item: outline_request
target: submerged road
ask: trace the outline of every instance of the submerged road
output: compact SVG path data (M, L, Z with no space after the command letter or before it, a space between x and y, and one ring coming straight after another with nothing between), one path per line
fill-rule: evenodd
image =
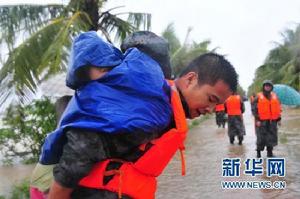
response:
M240 177L229 179L237 181L286 181L286 189L257 189L255 190L251 189L243 190L239 189L224 190L221 186L221 182L229 178L222 177L222 158L241 158L241 162L248 158L255 158L256 154L255 147L255 136L253 119L250 112L250 106L246 102L246 111L244 118L246 129L246 134L244 142L242 146L238 145L236 141L234 145L229 144L229 140L227 134L227 129L217 128L214 116L190 130L186 144L186 158L187 174L183 178L181 175L181 162L178 154L173 159L158 181L158 191L156 195L156 199L199 199L203 198L207 199L212 198L245 199L249 198L262 199L276 198L283 199L293 199L300 198L300 109L284 109L282 125L279 130L279 145L273 150L276 157L284 157L286 161L286 176L282 178L276 177L266 177L266 175L252 177L241 174ZM11 190L12 185L18 183L22 179L28 177L33 169L33 165L18 165L16 166L0 166L0 195L8 195ZM262 154L263 159L266 160L266 150ZM266 165L264 161L264 171ZM246 169L242 166L241 170Z
M242 163L249 158L256 158L255 144L256 140L254 129L254 124L250 109L249 103L246 103L246 111L244 115L244 119L246 130L246 135L242 146L238 145L236 140L234 145L230 145L227 133L227 128L217 128L214 116L190 130L186 144L186 160L187 174L183 178L181 175L181 164L179 154L173 159L164 172L159 178L158 185L157 199L183 199L216 198L234 199L259 198L265 199L274 198L291 199L300 198L300 109L284 109L282 119L282 125L279 130L279 143L274 150L274 155L279 158L285 158L286 170L285 177L274 176L270 177L266 177L266 151L262 151L264 174L259 176L253 176L244 175L245 166L241 166L241 173L240 177L229 178L222 177L222 158L241 158ZM272 183L276 181L286 181L286 189L222 189L221 182L229 180L240 181L271 181Z

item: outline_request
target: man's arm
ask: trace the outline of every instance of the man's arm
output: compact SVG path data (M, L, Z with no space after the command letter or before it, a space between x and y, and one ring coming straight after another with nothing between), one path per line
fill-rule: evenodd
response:
M108 151L106 151L107 147L103 140L104 139L104 135L100 133L90 132L85 132L81 130L73 130L73 129L66 132L67 142L64 147L62 155L58 164L54 167L53 172L54 178L55 180L50 189L49 198L52 199L69 199L71 194L73 190L78 184L81 179L89 173L95 163L102 161L110 156Z
M255 117L255 124L256 126L260 126L261 125L261 121L259 120L258 107L257 108L258 102L258 98L257 95L253 101L253 106L251 107L253 116Z
M61 186L58 182L54 181L51 186L50 192L48 198L49 199L70 199L70 196L73 190L72 188L67 188L63 186Z
M245 106L243 100L241 100L241 112L244 113L245 111Z
M253 100L253 106L251 107L252 111L252 113L257 121L259 118L257 105L258 103L258 97L254 97L256 98Z

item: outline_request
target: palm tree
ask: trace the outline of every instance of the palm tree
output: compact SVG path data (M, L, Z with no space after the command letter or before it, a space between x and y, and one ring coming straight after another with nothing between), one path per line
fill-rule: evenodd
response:
M163 32L162 35L169 43L170 47L171 59L171 63L174 77L178 77L179 76L181 71L195 58L202 54L209 52L215 52L217 48L214 48L211 50L208 48L211 42L209 40L205 40L199 43L195 42L196 41L189 42L189 37L191 30L192 32L192 27L188 28L183 44L181 44L179 39L178 38L175 33L174 24L172 23L171 22ZM242 87L238 84L238 93L243 96L245 96L245 92Z
M66 5L62 4L50 5L24 5L4 6L0 7L0 28L1 26L0 40L2 48L8 49L8 55L1 54L2 66L0 72L0 107L5 102L16 99L22 103L31 100L35 93L39 84L50 76L60 72L66 70L67 60L72 39L81 32L91 30L101 31L108 41L112 42L111 35L115 35L115 40L123 39L132 32L140 28L148 30L150 27L151 15L146 13L141 13L121 12L113 14L112 12L118 10L120 7L113 8L108 10L102 11L103 7L107 0L72 0ZM128 16L127 21L119 17L123 16Z
M254 92L257 92L261 90L262 82L267 79L271 80L275 83L281 83L289 85L293 87L298 90L300 90L300 79L299 81L300 75L300 24L295 30L289 29L282 33L283 43L276 43L276 45L269 53L263 65L259 67L256 71L254 80L252 84L248 90L248 95Z
M163 31L162 36L169 42L170 46L171 58L171 63L173 71L174 76L177 77L180 73L183 68L191 61L198 56L205 53L215 51L215 49L209 50L208 47L211 41L207 40L203 41L199 43L195 42L196 41L189 42L189 37L190 33L192 30L192 28L188 28L184 42L181 45L180 41L176 35L173 23L172 23L167 26L167 28Z

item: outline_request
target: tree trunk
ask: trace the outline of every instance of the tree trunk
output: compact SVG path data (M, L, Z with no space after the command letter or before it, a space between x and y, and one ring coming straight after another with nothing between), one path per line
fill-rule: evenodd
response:
M94 30L97 31L98 29L99 11L98 13L99 9L99 6L98 8L99 2L99 0L85 0L85 6L84 10L89 16L92 22L92 26L91 26L90 30Z

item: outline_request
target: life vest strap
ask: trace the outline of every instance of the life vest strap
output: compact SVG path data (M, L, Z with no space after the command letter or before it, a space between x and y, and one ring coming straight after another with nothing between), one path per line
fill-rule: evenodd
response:
M142 144L139 146L139 150L144 151L146 150L146 147L148 143L144 143L146 144Z
M186 169L185 158L184 152L185 150L184 149L180 149L181 164L182 171L182 175L183 177L186 173Z
M105 171L103 175L106 176L110 176L119 175L119 179L118 190L118 198L121 199L122 197L122 180L123 174L122 170L116 169L113 170Z
M171 101L176 127L169 130L160 137L147 143L140 145L139 149L145 153L135 162L129 162L118 159L110 159L96 165L95 165L90 174L81 180L79 184L82 186L99 189L103 189L118 193L118 198L120 199L122 195L127 195L137 199L155 199L155 192L157 185L156 177L160 175L166 166L179 148L180 152L182 175L185 175L186 171L186 167L184 149L184 142L186 135L188 129L184 111L180 99L173 81L171 84L172 92ZM119 169L111 170L106 171L106 165L112 161L124 163ZM103 176L113 176L111 180L106 184L103 183Z

